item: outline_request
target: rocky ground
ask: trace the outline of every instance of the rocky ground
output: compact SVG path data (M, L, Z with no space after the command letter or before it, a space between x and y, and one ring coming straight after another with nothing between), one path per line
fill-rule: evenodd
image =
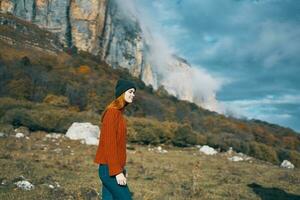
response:
M252 199L300 199L300 170L284 168L231 151L221 153L217 152L207 155L199 150L200 146L185 148L177 148L169 146L142 146L130 144L127 149L127 159L128 185L133 194L134 199L148 200L167 199ZM45 132L30 132L24 129L21 134L11 134L1 133L0 138L0 199L79 199L98 199L101 184L98 178L97 167L93 162L97 146L84 144L82 141L70 139L61 134L49 134Z

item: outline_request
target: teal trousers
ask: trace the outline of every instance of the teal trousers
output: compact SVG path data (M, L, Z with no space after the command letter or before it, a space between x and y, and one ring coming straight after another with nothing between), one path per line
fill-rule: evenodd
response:
M120 185L117 183L116 176L110 176L109 174L109 170L108 165L104 164L100 164L98 174L99 172L99 177L102 183L102 200L132 200L130 191L127 184L125 185ZM124 169L124 174L125 176L126 172Z

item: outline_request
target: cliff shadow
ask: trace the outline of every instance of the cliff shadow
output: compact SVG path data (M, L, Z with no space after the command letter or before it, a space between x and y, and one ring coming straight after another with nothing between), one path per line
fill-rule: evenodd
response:
M265 187L256 183L252 183L247 185L249 187L263 200L300 200L300 195L288 193L281 189L274 187L271 188Z

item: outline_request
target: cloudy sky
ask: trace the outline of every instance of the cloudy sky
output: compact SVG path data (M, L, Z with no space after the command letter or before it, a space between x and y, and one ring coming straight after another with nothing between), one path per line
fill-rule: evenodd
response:
M155 37L163 38L171 51L188 60L193 66L206 70L211 76L222 80L222 85L216 94L217 100L229 110L236 115L259 119L289 127L300 132L300 25L300 0L135 0L141 20L149 26Z

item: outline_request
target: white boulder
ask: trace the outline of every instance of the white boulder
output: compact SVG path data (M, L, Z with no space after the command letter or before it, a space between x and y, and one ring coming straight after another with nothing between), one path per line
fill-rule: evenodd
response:
M52 138L57 139L64 136L62 135L64 134L56 133L48 133L50 134L46 134L46 138Z
M228 159L228 160L236 162L245 160L241 157L239 156L234 156L229 158Z
M157 149L158 153L167 153L168 151L164 149L160 146L158 146Z
M88 122L84 123L82 123L74 122L69 128L65 136L73 140L82 140L83 142L84 143L90 145L98 145L98 137L100 133L99 127Z
M34 189L34 185L29 182L25 180L21 180L23 181L19 181L14 184L16 184L18 188L20 188L24 190L30 190Z
M217 152L214 148L207 146L209 145L204 145L198 150L201 152L207 155L212 155L217 154Z
M16 133L15 137L18 138L23 138L24 136L24 134L20 132Z
M153 151L157 153L163 153L161 154L168 153L168 151L164 149L160 146L156 147L158 148L148 148L148 151Z
M288 160L284 160L281 164L280 166L284 168L293 169L294 169L294 165L289 161Z

